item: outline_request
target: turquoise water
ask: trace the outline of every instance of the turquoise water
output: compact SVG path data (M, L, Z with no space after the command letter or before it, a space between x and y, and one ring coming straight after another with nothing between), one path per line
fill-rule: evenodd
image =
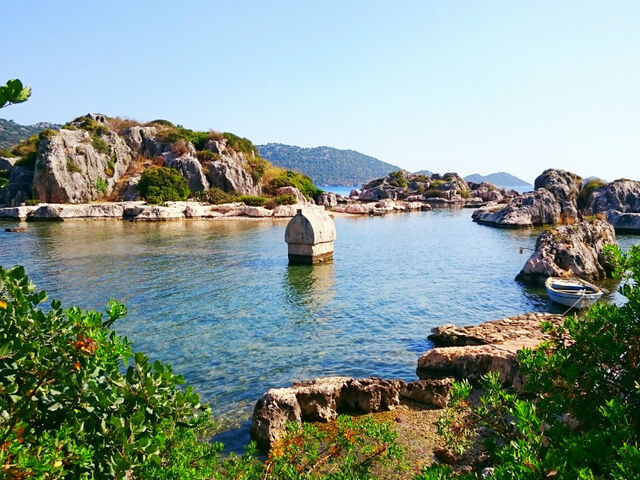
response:
M417 357L432 346L426 338L432 327L446 323L469 324L527 311L558 311L540 290L526 288L513 280L530 253L519 254L519 246L532 247L539 232L532 230L501 230L471 223L471 210L445 210L374 217L336 217L337 238L334 263L312 267L288 267L284 235L286 220L183 221L163 223L98 222L29 223L26 233L4 233L4 227L16 224L0 221L0 265L23 264L35 283L68 306L73 304L102 310L111 296L126 303L130 315L115 325L117 330L154 359L171 362L213 407L223 429L244 425L261 393L271 387L286 386L294 381L332 374L414 379ZM639 240L640 236L620 238L623 247ZM246 427L231 436L243 436Z

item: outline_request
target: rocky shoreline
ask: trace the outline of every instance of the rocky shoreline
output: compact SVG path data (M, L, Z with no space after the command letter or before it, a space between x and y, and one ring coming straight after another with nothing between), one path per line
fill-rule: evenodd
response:
M543 322L558 325L564 321L564 316L544 313L527 313L469 326L445 325L435 328L429 338L436 348L426 351L417 361L417 380L410 382L398 379L334 377L325 377L294 383L291 387L271 389L264 393L255 406L251 427L252 438L264 449L269 449L284 437L286 422L326 422L334 420L338 414L363 414L388 411L408 402L441 409L446 407L454 380L467 379L474 382L487 372L497 372L504 385L513 385L517 390L523 386L516 353L523 348L534 349L550 337L541 330Z

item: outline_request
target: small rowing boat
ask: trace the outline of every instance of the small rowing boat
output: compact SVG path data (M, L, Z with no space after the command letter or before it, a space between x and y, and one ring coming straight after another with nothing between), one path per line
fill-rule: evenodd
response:
M566 306L578 309L583 309L592 305L603 296L604 291L595 285L580 279L574 278L569 278L549 277L545 283L546 290L551 300Z

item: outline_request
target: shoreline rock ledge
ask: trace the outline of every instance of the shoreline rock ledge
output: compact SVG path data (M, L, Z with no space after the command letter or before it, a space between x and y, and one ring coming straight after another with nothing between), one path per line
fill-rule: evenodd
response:
M535 250L516 277L517 280L527 284L542 285L548 277L578 277L591 282L603 279L613 270L613 266L604 253L604 246L609 245L615 245L617 240L614 228L611 224L602 220L595 219L572 225L559 226L541 234L536 241Z
M271 389L264 393L256 405L253 414L250 433L260 448L267 450L284 437L286 433L286 423L293 422L300 424L304 422L327 422L333 420L341 413L369 413L393 410L402 399L443 408L449 400L452 379L422 380L407 383L402 380L385 380L374 377L357 379L348 377L336 376L318 378L308 381L295 383L292 387Z
M436 327L428 338L434 342L436 348L428 351L418 359L417 375L422 380L453 377L458 380L467 379L475 382L488 372L497 372L501 381L506 385L512 385L517 389L522 389L523 381L519 371L517 352L525 348L534 349L550 337L540 329L544 321L558 326L565 320L562 315L542 313L527 313L491 321L477 325L458 327L452 324Z

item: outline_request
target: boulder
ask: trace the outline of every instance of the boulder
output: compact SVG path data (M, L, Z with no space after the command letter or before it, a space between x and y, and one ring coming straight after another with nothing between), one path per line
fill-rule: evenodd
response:
M563 170L547 169L535 181L535 190L512 198L504 207L491 206L478 209L472 215L473 220L481 224L504 227L527 227L545 225L570 224L579 220L580 216L577 206L577 198L581 184L581 178L572 173Z
M623 213L640 213L640 182L629 180L617 180L592 191L586 200L585 215L595 215L612 210Z
M196 157L190 153L188 153L178 156L172 153L164 154L164 166L177 169L188 181L191 192L196 192L206 190L209 188L209 183L204 173L202 165Z
M291 421L299 424L305 421L329 421L335 419L339 413L370 413L390 410L400 403L401 397L415 402L438 406L444 406L449 396L452 379L438 380L425 380L409 383L399 380L385 380L373 377L356 379L347 377L326 377L296 383L290 388L269 389L256 404L252 417L251 434L261 448L269 448L286 434L285 427L287 422Z
M314 203L310 201L296 188L292 186L286 186L276 189L276 196L287 195L293 196L296 200L296 203L303 205L314 205Z
M141 126L133 126L123 132L122 136L125 141L132 151L149 158L155 158L163 154L173 152L173 147L171 142L162 142L156 138L157 133L157 129L152 126L145 127Z
M407 383L399 392L401 398L409 401L426 405L432 405L439 408L443 408L447 407L451 395L451 391L454 379L449 377L438 379L425 379Z
M124 211L126 204L120 203L105 203L101 204L41 204L28 214L27 221L51 220L62 221L68 220L91 219L119 219L123 218Z
M39 149L33 181L33 196L44 202L53 203L82 203L95 200L111 193L115 185L128 168L132 158L131 151L122 138L113 132L100 135L90 135L85 129L71 130L61 129L56 135L40 140ZM105 192L98 188L98 181L104 182L106 186Z
M322 192L316 200L316 204L322 206L326 206L324 207L331 208L337 206L338 202L336 194L332 192Z
M294 388L282 388L278 389L269 389L259 400L254 409L250 431L252 437L261 448L267 449L276 443L286 435L286 423L291 422L300 424L302 419L302 414L300 406L296 397L296 392Z
M458 327L447 325L434 329L434 334L430 337L438 347L428 351L418 359L417 375L422 379L443 378L452 377L460 379L478 380L488 372L497 372L501 381L505 384L521 388L522 384L517 357L518 351L524 348L534 349L550 337L541 330L542 321L558 325L564 321L561 315L530 313L467 327Z
M273 216L273 211L263 207L255 206L243 206L242 209L243 215L250 217L265 218Z
M228 192L235 192L246 195L260 195L260 188L254 184L253 179L247 170L247 163L244 156L233 152L233 155L222 155L221 160L204 162L203 166L207 179L212 187L216 187Z
M36 206L20 206L16 207L12 207L0 208L0 218L4 218L15 219L20 221L24 221L28 218L29 213L39 207Z
M21 166L15 166L10 171L8 183L4 188L0 189L0 205L17 206L21 205L27 200L31 198L31 190L34 172L28 168Z
M140 200L140 193L138 187L141 178L141 174L133 174L126 179L122 187L122 201L136 201Z
M618 232L632 234L640 234L640 213L624 213L614 210L609 210L606 214L606 219L614 228Z
M530 257L516 278L525 283L542 285L548 276L567 277L577 277L590 281L595 281L603 279L612 271L613 267L606 258L603 252L605 245L612 245L617 243L614 229L610 223L596 219L572 225L556 227L552 230L542 233L537 239L534 253Z

